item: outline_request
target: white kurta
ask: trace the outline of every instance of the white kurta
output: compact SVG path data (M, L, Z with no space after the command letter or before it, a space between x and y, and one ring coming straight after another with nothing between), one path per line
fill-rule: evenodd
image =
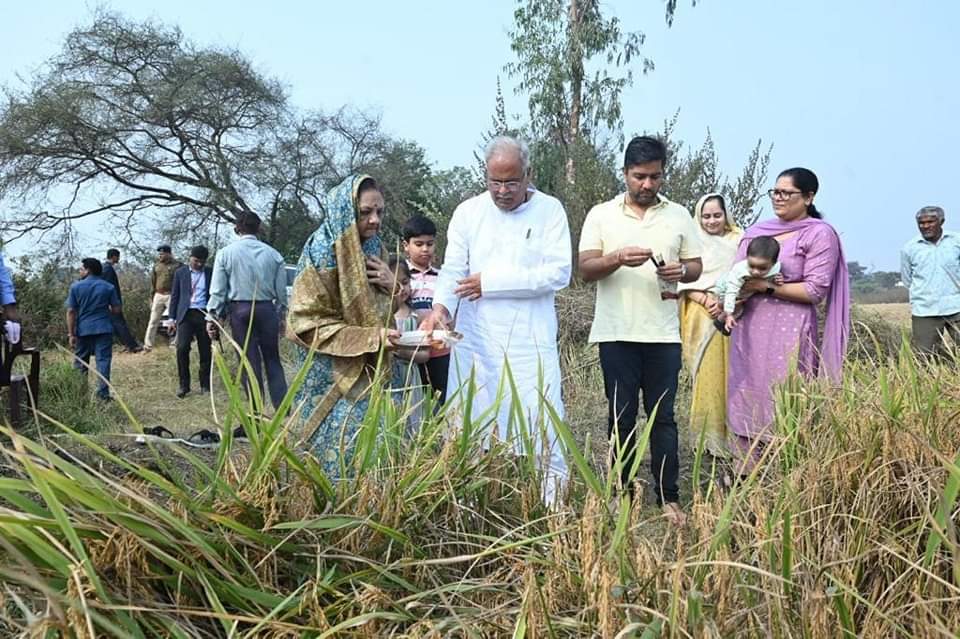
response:
M557 345L557 319L554 302L556 292L569 284L571 269L571 243L565 209L557 199L532 189L529 200L511 212L499 210L487 192L459 204L449 224L445 258L435 290L434 302L444 305L452 314L456 312L456 328L465 338L452 350L446 397L452 398L462 384L468 383L472 368L477 389L471 409L474 420L500 401L495 417L499 437L504 440L516 436L516 424L509 430L512 396L505 374L508 363L527 424L537 436L537 450L548 459L548 484L545 496L552 502L555 483L566 478L566 463L550 420L541 403L540 389L561 418L564 414L561 393L561 377ZM454 293L458 279L480 272L482 297L476 301L459 300ZM546 428L548 442L539 439L541 424ZM519 453L521 444L514 440Z

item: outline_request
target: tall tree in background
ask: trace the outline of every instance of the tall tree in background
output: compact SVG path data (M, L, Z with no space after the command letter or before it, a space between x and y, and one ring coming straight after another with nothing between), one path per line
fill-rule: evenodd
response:
M302 113L290 106L280 83L256 71L253 65L240 51L198 47L186 40L177 28L151 22L134 22L112 13L98 13L90 24L70 32L61 51L25 90L7 89L7 102L0 107L0 199L6 211L0 229L9 240L31 232L58 229L76 219L104 213L114 215L113 224L133 236L158 223L165 236L174 240L209 236L210 226L229 225L241 214L252 211L264 219L270 242L293 250L306 229L312 230L323 216L323 193L351 173L363 170L377 171L394 215L405 216L408 200L416 197L429 170L423 149L414 143L393 139L382 132L379 116L346 107L332 113ZM280 236L296 228L296 237Z
M654 68L651 59L638 57L645 35L638 31L624 32L617 17L604 17L599 0L521 0L514 14L515 27L510 33L512 50L518 59L506 66L507 73L518 80L516 93L528 96L531 131L535 139L555 145L562 151L564 175L568 188L574 187L577 179L578 144L583 141L596 144L601 134L610 134L619 139L622 126L621 93L633 80L632 62L638 58L644 73Z
M689 148L674 134L679 115L678 111L672 118L664 123L664 127L658 135L665 140L668 148L668 160L663 188L664 195L670 199L681 204L693 213L697 200L706 193L717 192L723 194L727 207L737 224L744 228L754 223L760 214L759 205L763 198L768 171L772 144L764 150L762 140L758 140L748 156L738 176L731 181L719 168L719 160L709 129L703 143L698 149Z

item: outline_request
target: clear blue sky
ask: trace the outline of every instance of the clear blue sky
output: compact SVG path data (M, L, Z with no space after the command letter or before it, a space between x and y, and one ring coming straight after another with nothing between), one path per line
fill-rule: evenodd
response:
M939 204L947 210L947 228L960 229L955 153L960 147L960 89L956 82L960 46L954 32L960 20L960 3L948 0L909 3L892 0L701 0L694 9L683 0L674 27L665 27L661 0L609 0L603 6L618 15L626 27L647 33L646 55L655 61L656 71L638 79L625 97L626 132L655 130L680 107L679 137L698 146L710 127L725 172L736 172L758 138L774 143L771 172L796 165L808 166L820 176L821 191L816 202L841 232L848 258L884 271L898 268L898 249L915 231L913 213L924 204ZM178 25L195 42L239 47L265 72L286 83L294 103L305 108L334 109L346 103L381 110L388 133L420 142L437 168L470 163L481 133L489 127L496 77L512 58L507 37L515 4L507 0L481 2L389 1L362 3L165 0L164 4L136 0L116 0L106 5L133 18L153 18ZM91 16L92 3L37 1L4 5L0 29L0 85L16 84L18 75L27 77L60 47L64 35ZM512 94L509 78L503 78L509 112L524 113L525 100ZM105 230L85 225L84 238L90 241Z

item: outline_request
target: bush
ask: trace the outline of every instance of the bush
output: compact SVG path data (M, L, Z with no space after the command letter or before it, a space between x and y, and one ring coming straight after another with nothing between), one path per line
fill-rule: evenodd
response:
M93 397L94 375L84 376L67 361L46 361L41 367L39 409L45 416L67 425L78 433L95 433L111 429L122 419L121 410L112 403L105 403ZM45 425L43 430L50 430Z

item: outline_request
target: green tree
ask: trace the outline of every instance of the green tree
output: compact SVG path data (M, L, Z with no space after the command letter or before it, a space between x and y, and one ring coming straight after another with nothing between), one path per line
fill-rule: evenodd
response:
M851 283L866 279L867 268L856 261L847 262L847 266Z
M563 154L564 177L569 187L577 181L577 161L584 153L579 144L584 140L595 144L600 137L610 134L619 139L622 126L621 93L633 80L632 62L639 57L643 73L653 69L653 61L639 55L645 36L639 31L624 32L618 18L603 16L599 0L521 0L514 14L515 28L510 33L512 50L518 59L505 67L510 76L518 80L516 92L527 96L532 137L556 145Z
M668 163L663 191L668 198L685 206L693 214L695 204L702 195L716 191L723 195L736 223L745 228L754 223L759 215L759 206L764 194L772 145L764 150L762 140L758 140L751 151L738 176L732 181L721 172L715 146L709 130L703 143L699 148L690 148L681 141L677 140L674 132L679 116L678 112L667 122L659 135L668 145Z
M301 113L290 105L279 82L264 75L239 51L197 46L185 39L177 28L151 22L133 22L113 13L98 13L91 24L69 33L61 50L25 91L8 88L8 100L0 109L0 200L8 211L0 226L8 240L32 231L48 231L80 218L103 213L115 215L114 225L133 236L158 223L163 237L181 245L218 237L221 225L229 228L241 213L255 212L264 220L270 240L291 250L323 217L324 193L348 175L365 169L376 173L383 183L390 208L403 217L407 200L417 195L430 171L422 149L410 141L394 140L382 132L379 115L345 107L330 113Z
M52 228L65 221L107 211L131 218L147 212L184 206L230 220L243 213L258 210L265 194L255 178L262 170L265 156L286 113L286 98L279 83L254 71L251 63L237 51L197 48L185 41L178 29L147 23L133 23L113 14L100 14L89 27L78 28L68 35L62 50L26 91L11 91L0 113L0 195L12 210L3 226L13 234Z

